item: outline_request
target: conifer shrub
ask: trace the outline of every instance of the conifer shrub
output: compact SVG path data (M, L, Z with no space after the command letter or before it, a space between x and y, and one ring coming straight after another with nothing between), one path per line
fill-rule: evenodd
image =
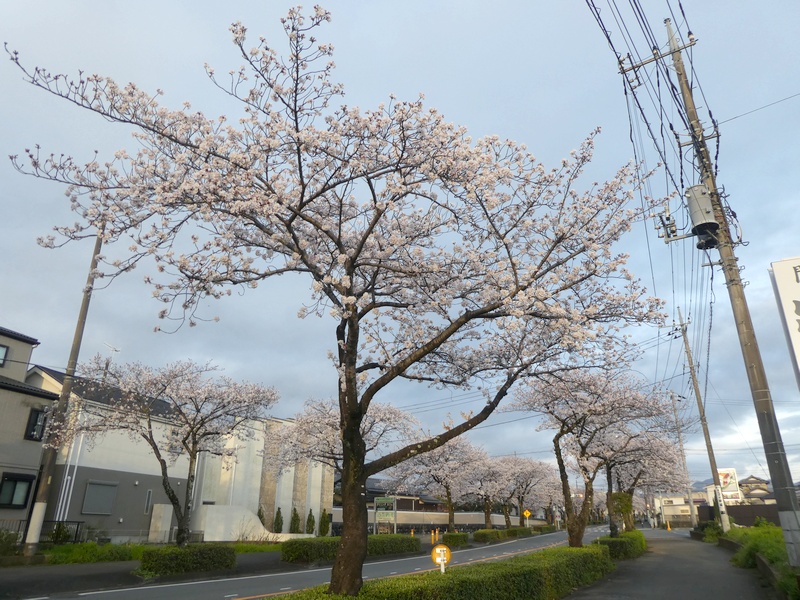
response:
M302 533L300 525L300 516L296 509L297 508L292 507L292 513L290 519L289 534L297 534Z
M273 521L273 533L282 533L283 529L283 518L280 507L278 507Z
M330 532L330 517L325 508L323 508L321 513L318 534L321 537L326 537Z
M309 513L306 522L305 533L309 534L313 534L315 530L316 524L312 509L309 509Z

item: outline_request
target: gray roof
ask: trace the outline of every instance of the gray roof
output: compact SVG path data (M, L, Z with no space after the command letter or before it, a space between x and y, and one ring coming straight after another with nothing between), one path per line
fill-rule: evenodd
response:
M108 386L100 387L89 380L76 376L73 379L73 385L72 392L85 400L101 404L112 405L122 400L124 394L119 388ZM150 413L154 415L167 416L171 413L171 404L161 399L155 399L146 403L149 407ZM50 376L60 384L63 384L66 374L48 367L37 365L35 366Z
M0 326L0 335L19 341L24 342L30 344L34 346L38 346L40 342L34 338L11 330Z
M0 389L4 389L49 400L57 400L59 395L25 383L0 375Z

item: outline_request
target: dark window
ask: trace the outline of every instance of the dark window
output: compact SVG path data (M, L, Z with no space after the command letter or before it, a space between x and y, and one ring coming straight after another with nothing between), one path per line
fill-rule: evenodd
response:
M25 508L35 479L33 475L9 473L4 473L0 482L0 507L7 508Z
M32 408L30 412L25 433L24 438L28 440L38 441L42 441L44 435L46 420L46 412L42 409Z
M92 481L88 481L82 510L82 514L111 515L117 490L118 483L114 482Z
M152 489L148 489L146 493L145 505L144 514L146 515L150 514L151 506L152 508L152 497L153 493Z
M0 367L4 366L7 358L9 347L4 345L0 345Z

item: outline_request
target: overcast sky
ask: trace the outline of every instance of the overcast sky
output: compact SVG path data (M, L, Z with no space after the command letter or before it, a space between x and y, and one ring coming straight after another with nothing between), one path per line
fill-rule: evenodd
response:
M370 109L393 94L411 100L420 93L449 120L468 128L473 137L492 134L526 143L546 166L554 166L598 126L603 128L587 181L607 178L634 156L626 100L614 55L584 1L348 1L324 3L334 17L316 36L335 45L336 78L345 85L347 103ZM800 12L798 1L683 0L683 10L698 43L687 55L703 92L697 102L721 123L718 184L723 185L747 243L736 249L795 482L800 478L800 400L768 275L770 262L800 255L797 212L800 153L800 49L795 41ZM177 108L184 100L213 117L226 112L226 98L207 81L202 67L207 62L222 73L240 64L227 27L239 19L247 26L253 46L262 34L282 49L283 37L279 24L289 2L121 1L20 2L0 1L0 36L28 65L71 74L83 70L166 92L162 103ZM35 240L56 225L73 222L61 187L17 174L5 157L35 145L84 160L135 145L126 128L108 123L25 84L10 60L0 66L0 200L2 207L0 246L0 325L39 339L34 362L63 370L66 363L91 252L89 241L57 250L39 249ZM159 307L142 281L144 273L136 271L93 296L81 357L113 353L116 360L159 364L178 359L213 360L231 376L275 386L283 397L275 416L290 417L310 397L330 397L337 379L325 357L334 340L329 321L296 319L297 310L308 296L309 281L289 276L205 307L207 315L222 319L168 335L154 333ZM666 300L671 319L680 305L689 327L719 466L769 478L723 277L688 240L665 246L649 222L637 224L623 249L632 255L631 267L650 289ZM547 434L534 434L537 421L516 413L500 413L469 437L495 455L517 453L548 460L552 455ZM664 341L668 332L649 329L635 334L648 350L638 368L649 381L666 381L696 415L681 340ZM451 412L477 407L475 397L403 389L385 400L410 409L434 427ZM695 480L711 477L702 437L696 430L686 440L690 474ZM646 17L665 46L664 18L671 16L664 0L643 1ZM602 14L617 48L625 46L608 7ZM654 193L664 194L663 175L654 177ZM656 165L657 156L648 145L647 164ZM677 28L686 35L686 23L676 17Z

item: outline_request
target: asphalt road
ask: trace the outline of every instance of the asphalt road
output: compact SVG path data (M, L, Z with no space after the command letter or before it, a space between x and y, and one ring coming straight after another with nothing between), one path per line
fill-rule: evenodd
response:
M108 589L93 589L91 575L82 577L85 591L66 591L26 596L6 596L20 598L55 599L78 598L104 600L135 600L168 598L172 600L243 600L283 594L329 582L331 569L327 566L279 573L273 572L243 576L120 587ZM456 551L452 552L452 560L449 566L466 564L472 562L503 559L513 555L566 544L566 535L563 531L549 534ZM428 553L422 555L367 562L364 567L363 574L365 580L406 573L438 569ZM605 528L598 527L588 530L585 538L586 542L606 532ZM49 567L29 567L28 569L46 569ZM0 585L2 585L2 572L0 572Z
M159 599L182 600L246 600L281 594L329 582L330 567L299 569L281 563L272 555L270 567L265 567L266 557L255 555L241 555L239 572L250 572L236 576L165 582L148 585L141 584L128 572L139 563L102 563L95 565L64 565L0 569L0 598L55 599L77 598L107 600ZM778 595L751 569L738 569L730 564L731 553L717 546L691 540L686 530L667 531L644 529L649 551L638 559L619 562L616 570L603 580L572 593L568 600L623 600L643 598L650 600L706 600L720 598L727 600L776 600ZM549 534L452 552L451 566L504 558L549 547L567 545L565 532ZM363 573L366 579L438 569L427 554L416 556L366 562ZM603 527L591 527L583 540L588 542L608 531Z

